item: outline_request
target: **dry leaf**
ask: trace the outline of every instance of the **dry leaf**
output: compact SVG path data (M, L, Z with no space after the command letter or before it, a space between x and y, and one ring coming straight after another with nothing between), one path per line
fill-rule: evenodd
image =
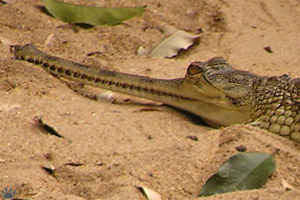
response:
M55 169L56 169L54 165L49 162L45 162L47 163L43 163L41 166L43 170L44 169L47 173L52 174L54 173Z
M48 35L44 43L46 46L49 46L53 38L54 34L55 33L50 33L52 34Z
M178 55L178 52L183 49L187 49L194 44L197 39L199 39L199 35L194 34L187 32L183 30L177 29L171 26L167 25L161 25L159 28L163 31L166 36L166 37L161 40L156 46L149 50L144 49L143 47L139 47L138 51L138 55L145 55L150 56L165 57L170 58Z
M281 183L283 186L285 190L292 190L295 188L289 184L284 178Z
M156 192L146 187L138 187L138 189L140 189L146 197L148 200L162 200L161 195Z
M83 165L85 164L81 163L69 162L70 163L66 163L63 165L73 166L74 167L78 167Z
M104 92L103 92L99 94L97 94L96 98L99 102L99 100L103 100L112 102L116 99L115 97L115 93L111 91L106 91Z
M35 115L34 120L37 124L40 129L46 131L48 134L53 135L57 137L64 138L62 135L51 126L45 123L44 122L41 117L36 116Z

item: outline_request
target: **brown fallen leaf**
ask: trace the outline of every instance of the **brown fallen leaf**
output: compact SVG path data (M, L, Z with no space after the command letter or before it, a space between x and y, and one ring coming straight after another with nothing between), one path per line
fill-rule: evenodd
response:
M85 164L81 163L70 162L68 163L63 164L69 166L78 167L83 165Z
M165 24L159 26L159 30L160 28L164 33L166 35L157 45L152 48L147 50L142 47L139 48L137 54L140 55L146 55L151 57L155 56L160 57L164 57L171 58L177 56L180 50L184 49L185 50L189 48L191 46L200 38L199 35L193 34L173 27Z
M101 101L99 100L111 101L109 102L114 102L116 98L115 95L115 93L111 91L106 91L101 93L100 93L96 95L96 100Z
M281 182L282 185L286 191L291 190L293 190L295 188L289 184L284 178Z
M53 127L48 125L49 124L44 123L41 117L35 116L34 119L35 123L36 122L40 129L46 131L48 134L56 136L61 138L65 138L63 136L56 131Z
M264 50L269 53L273 53L273 51L270 46L266 46L265 48L264 46Z
M194 141L198 141L200 139L198 137L193 135L186 136L187 139L190 139Z
M55 169L56 169L54 165L49 162L45 162L47 163L43 163L41 166L42 170L43 169L49 174L53 175L55 171Z
M44 43L44 45L49 46L50 46L51 43L53 39L54 33L52 33L48 35Z
M138 189L142 191L142 192L146 197L148 200L162 200L161 195L156 192L146 187L137 187Z

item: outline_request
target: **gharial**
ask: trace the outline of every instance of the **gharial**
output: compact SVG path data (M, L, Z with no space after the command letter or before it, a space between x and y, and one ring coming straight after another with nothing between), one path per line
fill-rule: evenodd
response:
M265 129L295 141L300 142L300 78L292 79L287 75L275 77L258 76L248 72L235 69L230 66L224 58L218 57L212 58L205 62L193 62L188 66L186 74L184 78L172 79L158 79L106 70L100 69L77 63L61 58L49 55L39 50L31 44L25 45L15 45L11 46L11 50L14 54L15 58L40 65L47 71L52 74L70 79L85 84L114 91L157 101L167 104L192 113L200 117L214 127L227 126L239 123L245 123Z

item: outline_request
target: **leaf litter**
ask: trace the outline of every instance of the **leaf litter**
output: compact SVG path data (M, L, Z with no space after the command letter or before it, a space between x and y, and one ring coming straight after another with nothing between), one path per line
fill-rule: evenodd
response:
M200 38L200 36L180 29L178 29L172 26L164 24L160 24L158 28L166 35L160 42L153 47L149 49L146 49L142 47L139 48L137 54L140 55L144 55L152 57L162 57L171 58L177 56L181 49L182 50L186 50L197 42Z

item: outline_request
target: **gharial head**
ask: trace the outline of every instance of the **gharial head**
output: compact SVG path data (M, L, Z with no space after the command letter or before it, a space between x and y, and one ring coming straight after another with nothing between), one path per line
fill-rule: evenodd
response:
M234 101L235 99L246 98L249 94L253 80L258 78L258 76L245 71L235 69L231 67L224 58L220 57L214 57L205 62L194 62L190 64L187 70L185 78L187 83L194 85L197 89L198 93L211 98L219 98L226 97L231 100L234 105L238 101Z
M232 124L248 122L251 118L252 106L252 82L260 77L244 71L238 70L231 67L224 58L216 57L204 62L193 62L188 67L184 81L184 89L186 96L194 100L189 102L190 103L183 108L199 116L213 126L227 126ZM194 106L190 105L194 104Z

